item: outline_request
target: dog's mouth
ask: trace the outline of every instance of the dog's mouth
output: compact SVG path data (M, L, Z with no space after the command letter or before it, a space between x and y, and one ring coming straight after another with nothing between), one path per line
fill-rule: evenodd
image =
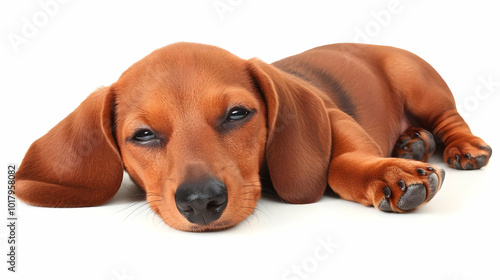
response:
M164 199L159 199L156 197L148 197L148 201L151 207L163 220L168 225L172 227L183 231L196 232L221 231L232 227L238 224L253 213L261 192L260 184L249 185L230 193L222 182L216 179L208 178L208 179L186 182L180 185L171 197Z
M238 223L235 223L231 221L217 221L204 225L194 225L194 224L190 226L186 229L180 229L182 230L192 232L211 232L222 231L233 227Z
M151 206L152 209L162 218L165 223L171 227L182 231L193 232L210 232L226 230L237 225L246 218L251 215L255 208L255 206L245 206L236 208L230 213L225 211L221 218L208 222L209 223L204 222L196 223L195 220L190 219L179 212L173 213L166 207ZM255 200L254 204L258 203Z

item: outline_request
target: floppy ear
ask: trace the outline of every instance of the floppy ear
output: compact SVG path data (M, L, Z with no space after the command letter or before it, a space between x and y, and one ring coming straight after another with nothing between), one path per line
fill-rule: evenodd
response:
M266 159L272 183L279 196L290 203L310 203L319 200L325 191L327 184L327 177L331 151L331 131L328 116L323 102L315 93L293 77L268 64L256 59L250 59L248 68L256 83L263 95L267 104L268 124L268 136L266 150Z
M16 197L30 204L48 207L79 207L100 205L111 199L120 187L123 174L123 166L120 155L112 135L112 110L113 102L109 88L100 88L93 93L74 111L42 137L37 140L31 145L24 158L16 175Z

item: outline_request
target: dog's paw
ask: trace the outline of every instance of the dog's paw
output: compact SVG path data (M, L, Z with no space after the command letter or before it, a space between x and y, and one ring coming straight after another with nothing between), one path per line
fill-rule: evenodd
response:
M391 162L390 165L385 167L381 178L372 185L374 192L374 204L380 210L388 212L405 212L414 209L423 204L431 200L441 188L445 175L444 171L435 166L415 161L401 160L397 162Z
M422 128L410 127L401 135L397 141L392 153L393 157L403 158L408 159L413 159L421 161L427 161L430 156L435 152L436 146L434 139L433 134L426 130Z
M452 142L451 144L447 145L444 151L443 156L444 161L451 167L457 169L464 170L468 170L479 169L487 164L492 154L492 148L479 138L473 136L468 139L463 139L456 141Z

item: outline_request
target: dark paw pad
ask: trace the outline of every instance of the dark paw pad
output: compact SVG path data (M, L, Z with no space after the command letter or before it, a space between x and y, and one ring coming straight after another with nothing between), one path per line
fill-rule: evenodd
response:
M379 203L378 208L381 210L387 212L392 212L392 210L390 204L390 203L387 198L385 198Z
M395 149L394 156L401 158L410 159L420 160L424 157L425 151L425 142L421 139L416 139L412 141L411 137L405 139L400 139L400 140L396 145Z
M429 201L434 197L441 188L445 175L444 170L434 166L427 165L414 161L397 160L412 167L404 171L393 168L390 171L390 177L380 180L381 184L376 187L378 188L375 199L377 208L382 211L391 212L404 212L412 210Z
M477 168L481 168L482 167L487 163L488 159L486 156L478 156L476 159ZM473 169L472 167L471 169Z
M492 155L492 148L489 146L479 146L479 148L488 152L490 158Z
M466 153L461 155L459 150L457 149L454 150L454 155L449 157L447 161L448 165L456 169L461 170L470 170L479 169L486 165L491 155L491 148L487 147L478 147L482 150L486 151L489 155L482 155L472 156L471 153Z
M461 170L470 170L479 169L487 165L489 160L492 155L492 148L481 139L470 134L465 134L461 135L455 136L456 140L450 143L447 143L443 154L443 159L447 162L450 167Z
M403 210L404 211L413 209L420 205L425 201L427 194L426 187L422 184L414 184L416 185L412 185L408 186L406 192L401 196L397 205L399 209Z
M439 187L439 179L437 174L435 173L431 173L428 177L429 186L430 190L430 195L429 202L435 195ZM444 179L444 169L441 174Z
M393 153L394 157L409 159L413 159L421 161L426 161L431 154L435 151L435 143L433 135L429 132L424 129L420 128L411 127L399 138L394 148Z

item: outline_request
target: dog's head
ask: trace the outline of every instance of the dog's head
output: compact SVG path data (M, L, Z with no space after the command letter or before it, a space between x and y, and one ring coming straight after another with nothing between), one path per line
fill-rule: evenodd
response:
M323 103L308 87L275 68L256 59L243 60L219 48L199 44L179 43L155 51L126 70L116 83L93 93L69 116L31 146L22 163L18 175L17 196L27 202L41 206L71 207L99 205L109 200L119 188L124 168L135 183L145 190L149 205L166 223L175 228L190 231L216 230L233 226L252 213L260 196L260 171L264 166L268 169L273 186L282 198L292 203L306 203L318 200L326 188L328 166L331 146L329 122Z

